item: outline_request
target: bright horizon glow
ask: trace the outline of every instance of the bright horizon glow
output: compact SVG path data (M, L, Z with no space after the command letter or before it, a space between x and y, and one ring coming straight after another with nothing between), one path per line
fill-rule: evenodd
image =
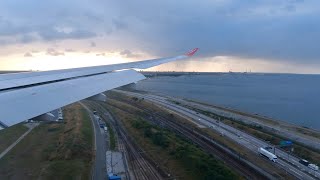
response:
M95 54L102 54L100 53L71 53L66 55L60 56L49 56L44 53L38 53L32 57L23 57L23 55L14 55L8 56L6 62L1 64L1 70L37 70L41 71L61 69L65 69L81 67L93 66L113 64L122 63L128 62L129 60L115 53L107 53L103 56L98 56Z
M180 62L174 62L162 65L148 69L148 71L174 71L197 72L250 72L273 73L284 73L307 74L319 74L319 68L316 66L301 64L291 63L287 62L272 61L264 59L244 58L240 57L228 56L214 56L216 57L204 58L200 58L194 57L194 60L186 60L184 63Z
M311 66L289 63L285 63L270 61L262 59L252 59L229 56L217 56L209 58L198 58L197 55L192 59L174 62L143 70L148 71L174 71L197 72L252 72L277 73L277 72L286 73L319 74L318 68ZM140 58L126 58L121 56L119 52L102 53L98 52L92 52L88 53L82 52L69 52L64 55L56 56L47 55L45 52L39 52L35 53L34 52L32 57L24 57L22 54L7 56L7 61L0 62L1 70L25 70L42 71L73 68L94 66L116 64L135 61L139 61L156 58L157 57L143 56Z

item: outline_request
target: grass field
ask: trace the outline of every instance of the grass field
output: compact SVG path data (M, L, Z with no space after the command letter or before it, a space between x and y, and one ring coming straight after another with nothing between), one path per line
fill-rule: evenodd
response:
M79 104L74 104L64 108L64 123L54 124L44 123L37 127L28 135L0 161L0 179L83 179L89 179L91 175L91 170L93 155L93 129L89 117Z
M22 123L18 124L0 131L0 153L2 152L9 146L19 138L22 134L28 130L28 128L23 125L24 124L20 124Z
M115 150L116 146L116 139L115 134L113 129L110 125L109 122L105 121L106 125L108 129L109 135L110 149L111 150Z

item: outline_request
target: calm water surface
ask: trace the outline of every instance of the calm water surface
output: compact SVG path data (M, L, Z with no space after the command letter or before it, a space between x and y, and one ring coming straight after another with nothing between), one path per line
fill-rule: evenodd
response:
M320 75L304 75L282 74L208 74L204 75L186 75L174 77L161 76L138 82L135 86L136 89L141 90L159 93L172 96L187 98L241 110L246 112L255 113L269 117L320 130L320 119L319 115L320 109Z

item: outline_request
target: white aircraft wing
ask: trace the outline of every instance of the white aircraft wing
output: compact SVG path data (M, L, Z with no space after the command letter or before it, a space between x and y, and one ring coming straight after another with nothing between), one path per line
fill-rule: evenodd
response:
M4 128L49 112L61 107L98 94L102 92L141 80L145 78L143 75L132 69L143 69L159 65L165 63L190 57L199 49L196 48L184 55L172 57L134 62L120 64L99 66L80 68L59 70L39 72L26 72L0 75L0 127Z

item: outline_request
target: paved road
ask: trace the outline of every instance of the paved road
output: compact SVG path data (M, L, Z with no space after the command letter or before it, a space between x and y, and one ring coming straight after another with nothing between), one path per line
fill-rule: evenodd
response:
M302 144L304 144L307 146L315 148L320 150L320 139L312 136L301 133L296 133L296 132L291 129L293 129L291 124L287 124L286 122L281 122L281 124L265 123L258 119L249 115L244 115L237 113L233 112L238 110L236 110L228 109L223 107L215 108L217 107L205 105L194 102L172 97L170 97L170 99L195 108L200 109L204 111L209 111L226 117L230 117L249 124L258 125L270 130L274 133L284 137L286 137ZM316 131L314 130L313 130L309 129L309 131ZM277 121L275 120L269 119L272 121Z
M28 134L36 127L40 124L38 123L29 123L24 126L26 126L30 129L28 130L23 134L12 144L0 154L0 160L3 157L14 147Z
M136 93L124 91L120 91L116 90L116 91L128 94L132 96L140 97L161 105L165 107L175 111L189 117L205 126L209 127L216 131L221 132L226 136L232 139L238 143L246 147L251 150L255 153L258 153L257 150L260 147L273 146L266 142L256 138L252 136L220 122L218 124L217 120L198 113L194 111L178 105L170 102L165 98L160 96ZM288 153L277 149L276 151L276 155L282 158L277 161L276 165L281 168L293 175L299 179L315 179L315 177L320 177L319 172L312 171L308 167L298 164L299 159L294 157L290 156L289 161L290 163L287 162ZM311 176L310 174L315 175Z
M90 110L85 104L80 102L80 103L87 111L93 123L95 138L95 160L92 178L94 180L102 180L106 179L106 144L104 130L101 129L98 122L98 116L94 115Z

